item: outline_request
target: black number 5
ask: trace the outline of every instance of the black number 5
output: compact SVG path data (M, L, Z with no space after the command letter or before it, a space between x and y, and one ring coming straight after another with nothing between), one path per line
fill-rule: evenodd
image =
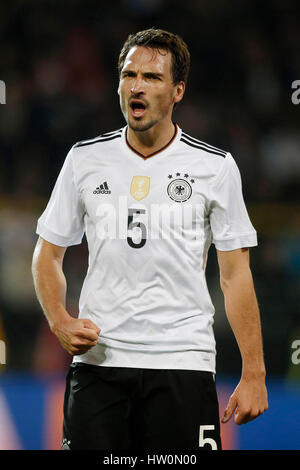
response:
M140 248L144 246L146 242L147 234L147 232L145 224L141 222L133 222L133 216L136 214L144 214L146 211L143 209L130 209L129 208L127 229L128 231L136 227L140 228L141 234L141 238L139 243L135 243L129 235L127 237L127 241L129 245L133 248Z

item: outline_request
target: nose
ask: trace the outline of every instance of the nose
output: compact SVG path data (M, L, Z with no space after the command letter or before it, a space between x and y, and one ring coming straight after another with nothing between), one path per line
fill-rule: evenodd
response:
M136 77L132 84L131 91L132 94L137 95L135 94L140 94L144 92L143 87L143 81L141 77Z

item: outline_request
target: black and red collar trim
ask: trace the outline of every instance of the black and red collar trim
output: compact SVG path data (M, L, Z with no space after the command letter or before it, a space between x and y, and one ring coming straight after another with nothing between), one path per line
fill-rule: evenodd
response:
M139 156L146 160L149 158L154 156L163 151L172 144L176 137L178 132L178 126L174 123L173 122L174 126L175 130L174 129L174 134L169 142L164 146L158 150L146 156L142 154L131 146L128 141L127 136L127 130L128 128L126 126L125 135L125 140L128 147L135 153Z

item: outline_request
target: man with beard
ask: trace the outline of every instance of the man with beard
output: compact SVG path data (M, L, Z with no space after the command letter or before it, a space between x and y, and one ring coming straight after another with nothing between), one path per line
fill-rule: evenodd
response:
M46 209L38 221L39 238L33 258L33 273L37 294L52 331L74 359L67 376L64 406L63 449L153 449L221 449L219 413L215 382L215 343L213 329L214 310L205 281L205 267L210 244L214 243L217 250L221 285L225 300L226 312L240 350L243 363L241 379L230 399L222 422L228 421L234 412L236 424L243 424L257 417L268 408L259 312L249 262L249 248L257 244L256 233L249 219L243 199L239 171L231 154L188 135L172 120L173 108L183 99L189 70L190 54L184 41L175 34L154 28L128 36L119 56L119 96L126 127L74 145L67 156ZM89 250L89 266L80 297L78 318L71 317L65 308L66 284L62 266L66 247L80 243L85 232Z

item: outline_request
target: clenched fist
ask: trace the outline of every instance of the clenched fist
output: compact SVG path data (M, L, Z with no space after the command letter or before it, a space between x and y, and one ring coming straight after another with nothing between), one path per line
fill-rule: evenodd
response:
M56 335L64 349L71 355L80 355L86 353L90 349L97 344L100 331L100 328L93 323L90 319L75 319L71 317L67 320L62 321L52 327L52 332Z

